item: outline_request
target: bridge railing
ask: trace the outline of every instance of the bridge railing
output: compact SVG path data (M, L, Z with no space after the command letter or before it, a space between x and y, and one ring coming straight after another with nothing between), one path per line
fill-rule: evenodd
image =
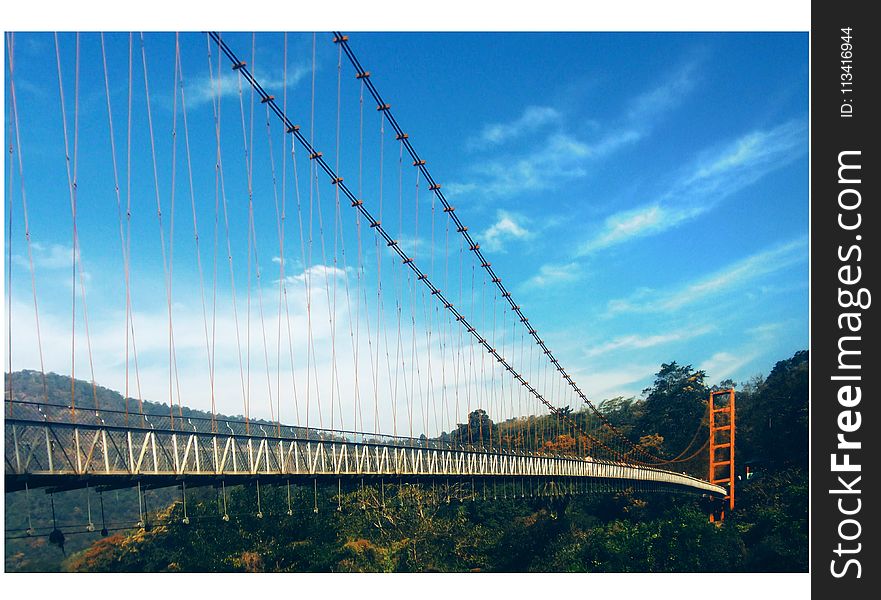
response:
M686 475L663 470L582 458L390 445L375 441L310 440L257 435L135 428L102 424L40 421L7 417L5 421L6 489L14 489L28 482L34 487L45 486L83 487L89 481L125 485L144 479L154 485L173 485L182 478L245 480L255 478L394 476L398 477L573 478L660 484L684 491L722 496L725 489Z
M458 444L453 441L282 425L273 422L188 416L74 408L65 405L16 400L5 404L7 474L25 475L33 468L45 473L81 475L95 473L184 475L188 464L224 465L226 455L238 457L244 473L258 474L262 468L258 448L263 447L262 459L269 473L281 474L293 464L295 472L307 474L383 472L400 473L403 466L411 474L482 474L522 476L541 473L670 483L713 494L722 489L691 476L654 467L596 458ZM442 466L429 467L419 463L421 452L429 452ZM315 471L318 459L330 469ZM283 456L294 457L286 468ZM345 466L338 462L345 455ZM272 467L265 461L276 461Z
M499 444L461 443L456 440L360 432L348 430L296 426L258 419L247 421L242 417L228 417L216 418L188 415L171 415L166 405L163 412L156 411L155 407L143 412L124 411L105 409L72 408L68 405L19 400L6 401L6 418L52 423L88 425L136 430L229 435L241 437L269 437L288 440L307 441L331 441L364 444L376 444L385 446L442 450L461 450L535 456L570 456L562 453L535 450L526 448L511 449Z

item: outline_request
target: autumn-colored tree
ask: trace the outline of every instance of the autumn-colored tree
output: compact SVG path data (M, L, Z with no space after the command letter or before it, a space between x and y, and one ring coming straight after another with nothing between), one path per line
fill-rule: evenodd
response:
M641 436L639 442L636 446L638 450L657 455L663 447L664 437L656 433L647 435Z
M554 440L549 440L544 443L543 449L548 452L560 454L571 454L575 452L576 444L576 440L573 436L566 434L557 435Z

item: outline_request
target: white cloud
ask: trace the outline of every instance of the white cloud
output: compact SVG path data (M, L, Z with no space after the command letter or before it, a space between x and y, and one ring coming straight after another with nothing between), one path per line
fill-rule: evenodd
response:
M184 81L184 92L187 108L195 108L211 102L215 97L237 96L241 85L243 95L250 94L250 87L237 72L223 71L219 75L215 73L212 79L207 73ZM282 74L277 72L260 73L258 79L262 87L269 93L278 90L283 90L286 82L288 88L295 87L311 70L305 66L300 65L288 68L286 80Z
M529 279L524 283L524 287L544 287L556 284L569 282L577 280L580 276L580 269L576 263L571 262L560 264L546 264L541 266L538 273Z
M764 354L779 333L784 327L784 323L766 323L751 328L745 331L750 337L749 341L732 351L722 351L715 353L700 364L698 368L707 372L710 378L717 381L732 377Z
M630 335L619 337L599 346L593 346L586 353L587 357L600 356L622 350L633 350L649 348L686 340L705 335L714 329L709 326L693 328L654 335Z
M558 122L561 116L558 110L551 107L543 106L528 106L520 117L508 123L495 123L484 126L479 135L467 142L469 147L481 149L501 144L512 140L541 128L548 124Z
M622 396L630 396L638 394L645 387L644 383L650 380L657 370L657 365L641 364L628 364L609 370L575 370L570 372L583 390L590 390L589 396L595 404L598 400Z
M55 243L45 244L37 242L30 242L31 258L26 254L13 254L12 261L14 266L30 270L32 258L38 288L49 287L70 290L72 285L71 272L73 254L70 246ZM80 282L87 284L92 281L92 273L86 268L80 252L77 251L77 270L76 285L79 290Z
M609 313L644 312L672 312L699 301L728 292L762 277L807 260L807 240L803 237L782 245L748 256L711 275L687 283L681 287L665 291L643 289L628 298L609 301Z
M182 404L207 411L211 405L207 346L215 350L215 403L220 414L243 414L244 393L248 394L251 417L272 418L269 400L280 402L282 423L305 424L308 404L310 425L410 435L411 417L414 434L435 435L465 420L468 408L486 407L495 421L517 416L509 397L525 392L496 361L487 361L479 370L466 368L466 358L486 355L445 311L437 312L418 295L415 300L415 328L408 323L399 330L393 300L387 296L380 321L375 288L348 297L341 285L336 298L327 294L324 282L345 276L345 270L321 263L287 278L287 306L281 303L276 283L265 282L261 298L252 288L249 320L245 289L238 290L236 315L228 292L218 293L216 316L208 303L206 327L201 305L193 290L180 289L173 310L177 379L171 388L176 402L179 382ZM136 380L133 361L129 366L129 395L150 400L169 402L168 317L163 293L135 295L134 316L140 384ZM125 311L99 301L90 305L90 335L87 341L80 317L76 329L76 377L90 379L90 364L94 365L96 383L122 392L125 388ZM46 370L69 375L71 366L71 328L69 306L40 306L42 352ZM13 369L40 368L33 303L24 291L12 301ZM510 356L516 368L531 368ZM311 292L307 293L306 277L312 277ZM425 319L433 320L431 338Z
M766 323L751 328L745 331L752 336L765 340L770 339L777 335L784 327L784 323Z
M322 283L327 280L331 280L335 278L344 278L347 272L338 267L320 264L310 267L301 273L295 275L287 276L286 280L290 283L294 282L301 283L309 281L314 284L317 280Z
M695 72L698 66L698 61L691 61L682 65L656 87L636 97L631 103L627 111L628 117L633 122L642 123L652 119L659 113L673 109L680 105L684 99L693 89L696 83Z
M645 236L668 229L703 212L702 208L697 207L687 208L666 207L659 204L652 204L616 213L607 218L600 233L590 240L582 245L579 251L579 255L585 255L639 237Z
M492 197L506 196L528 191L536 191L558 187L561 183L585 176L590 162L643 139L651 130L659 115L676 107L692 90L694 65L690 63L676 71L658 86L635 97L625 111L626 118L613 124L590 140L578 137L564 124L563 115L553 108L530 106L520 117L511 123L487 125L470 145L477 148L500 145L519 136L547 125L556 126L537 145L524 152L482 162L472 170L473 179L469 181L452 182L446 187L451 195L479 193Z
M535 235L525 227L525 218L518 214L498 209L496 222L488 228L481 238L482 246L487 250L491 252L504 252L506 243L513 240L524 240L529 239Z
M508 196L527 190L540 190L554 187L560 180L568 180L586 175L584 160L593 153L590 146L568 134L557 132L546 137L539 148L522 155L490 161L483 164L474 170L483 182L479 184L472 182L454 183L449 186L451 195L477 191L490 196Z
M36 242L30 242L31 252L35 269L70 269L72 264L73 255L71 247L66 245L53 243L46 245ZM19 255L17 254L13 256L13 263L22 267L29 267L30 264L27 255ZM77 258L81 261L81 256Z
M730 377L757 358L759 354L758 352L740 353L742 352L734 353L722 351L714 354L708 359L702 362L698 368L706 372L708 376L711 380L723 380Z
M581 245L579 255L587 255L608 247L671 229L712 209L721 201L802 155L806 149L806 131L804 123L794 120L771 129L751 132L713 151L703 153L689 168L686 175L656 201L610 215L595 235Z
M683 180L680 187L685 190L694 189L707 193L722 190L730 194L729 188L733 182L739 189L761 178L766 174L783 166L807 152L807 135L806 120L794 119L770 129L757 130L744 135L718 148L706 151L690 168L691 175Z

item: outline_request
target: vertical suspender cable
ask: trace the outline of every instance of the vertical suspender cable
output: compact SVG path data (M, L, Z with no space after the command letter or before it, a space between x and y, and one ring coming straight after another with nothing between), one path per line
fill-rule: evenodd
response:
M171 428L174 428L174 406L173 383L174 370L172 301L171 292L171 281L166 248L164 229L162 219L161 201L153 126L145 45L142 31L140 36L143 72L144 76L145 94L150 142L153 169L154 189L156 198L161 252L165 281L168 322L168 371L169 375L168 388L169 407Z
M205 296L203 268L201 258L201 252L192 169L192 164L184 82L184 76L182 70L182 63L178 46L176 54L176 60L178 64L177 71L179 79L179 87L181 102L181 109L183 120L188 177L193 223L193 234L203 320L203 330L205 335L206 353L208 364L209 386L211 409L212 431L216 431L216 410L215 387L213 360L208 329L207 309Z
M45 371L42 344L37 288L32 248L24 174L18 109L16 95L14 65L14 33L7 33L7 57L9 69L9 81L11 108L10 118L14 129L14 144L18 170L20 193L22 205L22 214L29 267L37 337L37 346L39 358L44 401L48 403L48 388ZM13 161L9 161L10 174L9 181L10 191L7 195L9 206L9 219L10 227L6 234L9 240L8 259L8 321L7 325L9 360L9 399L11 403L14 399L13 390L12 335L12 253L13 199L11 193L12 183ZM13 154L13 142L9 143L9 153Z
M126 219L125 250L126 286L129 291L126 302L128 319L127 324L127 334L131 334L131 348L135 371L139 413L144 420L143 404L140 381L137 348L136 343L132 295L130 282L131 278L131 227L132 205L131 167L132 157L132 126L133 104L133 59L134 41L133 34L129 32L128 57L128 89L127 122L126 177ZM126 363L127 383L129 370L128 363L129 356L128 351L129 345L127 339L126 350Z
M71 287L72 291L71 300L72 304L71 313L71 381L70 388L71 402L70 407L72 416L75 416L75 355L76 343L75 339L76 331L76 272L77 268L76 253L76 222L75 218L76 208L76 199L71 170L71 162L68 141L68 135L62 76L59 40L57 32L54 34L60 99L65 151L65 161L67 169L69 193L72 218L71 276Z
M129 299L130 293L128 281L128 262L122 216L122 204L119 180L111 102L109 77L107 63L104 34L103 31L100 35L101 40L102 60L105 87L111 155L114 181L114 189L117 207L117 216L123 264L123 275L125 291L126 319L124 331L126 362L124 397L125 413L125 424L128 425L128 405L129 391L128 356L129 344L128 340L129 330Z
M286 217L287 179L287 147L286 142L283 146L282 159L282 186L281 201L282 199L280 234L280 272L281 292L283 296L287 330L291 375L292 388L296 418L296 424L300 424L300 418L292 335L290 320L287 290L287 282L285 272L285 263L286 259L284 249ZM287 106L287 73L288 63L287 52L288 46L287 31L284 35L283 96L283 111ZM291 152L293 159L294 147L292 139Z
M76 294L77 274L79 274L79 281L83 302L83 311L92 389L95 409L98 409L97 389L95 381L88 324L88 316L84 280L81 267L78 270L79 254L79 245L77 227L77 178L79 123L79 84L80 42L79 33L76 34L75 72L74 93L74 125L73 166L71 170L71 154L69 148L67 123L64 98L62 73L58 37L56 32L55 36L56 56L64 135L66 162L70 195L72 222L72 360L71 387L71 413L75 418L75 334L76 312Z
M216 151L216 182L219 182L220 196L222 201L226 242L227 260L230 276L231 294L236 337L236 342L243 402L243 407L247 407L247 399L245 387L244 368L242 358L240 331L238 315L235 279L230 233L229 215L224 176L221 139L221 86L222 78L220 70L220 62L222 58L219 54L217 73L212 100L214 111ZM208 49L209 77L214 79L210 48L210 40L206 39ZM250 434L250 420L246 410L245 417L245 424L246 434Z

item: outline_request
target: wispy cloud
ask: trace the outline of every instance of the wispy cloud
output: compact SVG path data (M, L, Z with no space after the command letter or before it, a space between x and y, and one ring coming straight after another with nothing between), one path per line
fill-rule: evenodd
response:
M606 248L673 228L710 210L727 197L743 189L771 172L784 166L802 155L806 150L806 126L801 120L793 120L770 129L753 131L717 148L702 153L688 168L685 175L655 201L608 216L597 233L580 246L579 255L584 256Z
M533 237L534 233L526 228L527 220L522 215L504 210L498 210L497 215L496 222L491 225L481 237L482 243L485 249L492 252L504 252L506 243L512 240L524 240Z
M693 59L682 64L657 86L641 94L634 99L627 110L627 114L630 121L641 124L652 119L658 114L679 107L684 99L695 87L697 80L696 72L700 64L700 59Z
M560 112L555 108L531 106L517 119L508 123L487 124L470 144L472 148L481 149L492 147L497 150L505 144L524 135L546 129L550 130L526 151L483 162L473 168L470 180L449 183L447 187L451 195L480 193L492 197L506 196L528 191L537 191L554 188L565 182L585 176L591 162L647 137L660 115L680 105L693 89L696 62L689 62L672 72L663 82L632 99L624 112L625 117L589 137L573 133Z
M712 326L705 326L674 331L655 335L629 335L616 338L604 344L592 347L585 354L589 357L600 356L623 350L636 350L649 348L686 340L707 334L714 330Z
M216 97L237 96L241 85L243 94L249 94L249 86L243 81L238 73L225 71L210 78L207 73L185 81L184 90L186 101L188 108L194 108L209 103ZM286 84L288 88L294 87L311 71L306 67L301 65L288 68L286 79L280 72L268 72L260 74L260 81L263 88L270 92L283 90Z
M467 145L473 149L482 149L501 144L535 131L549 124L558 122L562 116L557 109L546 106L528 106L517 119L506 123L496 123L485 125L479 134L468 141Z
M586 175L585 161L594 151L589 145L566 133L556 132L544 138L539 147L519 156L512 156L483 163L473 171L481 182L453 182L447 186L451 195L458 195L478 192L493 197L514 195L527 190L532 191L548 189L560 182Z
M749 329L745 332L751 337L747 343L733 351L722 351L715 353L707 359L701 362L698 368L705 371L712 379L721 380L732 376L743 370L743 368L759 358L765 353L769 345L783 328L784 323L767 323Z
M736 353L725 351L721 351L714 354L700 364L698 368L706 372L711 379L716 380L722 380L728 378L732 375L757 358L759 354L755 352L751 352L746 354L740 352Z
M30 247L35 269L69 269L72 263L73 255L71 247L66 245L53 243L46 245L36 242L31 242ZM30 262L27 256L17 254L12 256L14 265L24 267L29 267Z
M585 390L590 390L590 395L594 400L611 398L618 396L630 396L638 394L645 386L657 370L657 365L647 364L626 364L610 370L596 370L584 371L577 369L569 371Z
M314 285L318 282L323 285L324 281L332 280L336 278L344 278L347 272L338 267L320 264L314 265L306 269L301 273L294 275L286 276L287 283L303 283L308 282Z
M627 241L634 238L641 237L660 232L673 227L705 211L705 207L670 207L656 203L616 213L607 218L604 223L601 232L580 247L579 255L583 255Z
M523 287L528 288L540 288L561 283L571 282L580 278L580 268L575 262L568 262L566 263L551 263L542 265L539 269L538 273L533 276L523 283Z
M280 406L282 423L322 423L322 409L325 426L372 431L409 431L436 436L467 416L465 412L454 413L451 405L446 415L428 412L427 397L476 397L489 391L497 396L493 417L501 420L518 415L503 400L508 389L489 385L509 374L493 360L485 374L457 382L442 378L456 369L455 356L442 354L443 337L431 336L421 322L405 331L407 352L386 371L380 357L395 356L395 342L401 344L400 330L390 310L385 318L370 319L367 315L376 315L378 306L368 299L377 295L364 290L362 300L330 296L323 285L330 277L340 278L344 271L334 266L320 264L290 277L285 297L274 294L274 285L264 288L260 311L245 309L246 291L238 290L238 312L229 293L221 289L211 309L204 313L196 296L173 303L175 365L173 374L169 372L169 320L164 298L140 298L132 317L132 331L137 331L137 362L126 364L127 322L125 312L99 300L91 305L89 335L82 326L71 329L69 307L40 306L41 337L37 339L35 310L27 292L13 297L11 331L16 342L11 368L39 368L42 363L49 372L69 373L74 358L78 378L90 377L93 364L96 382L122 391L130 380L129 394L156 401L169 401L169 382L174 380L173 393L186 405L207 410L211 390L219 413L240 414L246 401L252 417L276 418ZM417 381L424 404L411 396L411 412L403 410L406 394L403 382ZM375 409L367 410L368 398L385 398ZM329 399L336 397L338 411L330 411ZM425 355L436 351L437 357L426 364ZM252 375L265 372L277 375L265 378ZM72 335L75 339L76 354L71 356ZM312 277L311 291L304 281Z
M784 244L746 257L713 274L687 283L679 288L663 291L644 289L628 298L609 301L609 314L632 312L672 312L698 301L730 291L755 280L806 260L807 256L807 238L799 238Z

